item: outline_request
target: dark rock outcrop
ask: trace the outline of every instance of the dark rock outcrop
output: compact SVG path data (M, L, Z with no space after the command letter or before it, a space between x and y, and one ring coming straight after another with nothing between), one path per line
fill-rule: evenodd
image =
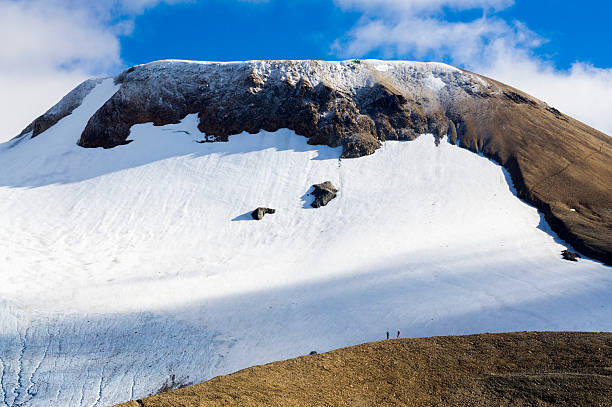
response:
M338 191L330 181L327 181L322 183L313 185L314 190L313 190L312 194L314 197L314 201L310 204L314 208L318 208L327 205L330 201L336 197Z
M276 212L275 209L268 208L264 207L258 207L258 208L254 210L251 214L252 218L256 220L260 220L267 214L273 214Z
M566 260L570 261L577 262L578 258L581 258L581 256L576 253L573 252L566 249L567 250L563 250L561 254L563 259Z
M158 125L177 123L188 114L199 114L199 130L205 133L207 140L226 141L230 135L245 132L254 133L288 128L308 138L309 143L343 148L342 158L354 158L371 154L386 140L411 140L424 133L433 133L437 144L447 135L450 142L485 156L504 166L509 173L519 198L537 207L557 234L583 254L612 265L612 142L610 137L562 114L557 110L516 89L485 77L441 64L404 63L375 61L348 61L337 63L317 61L254 61L242 63L195 63L175 61L163 61L130 68L115 79L122 87L90 119L78 142L80 146L109 148L128 143L131 125L148 122ZM45 129L55 118L40 119L40 129Z
M515 103L520 104L527 104L533 106L537 106L537 103L533 100L516 92L512 91L504 91L504 96L508 97L507 98Z
M287 128L309 138L309 143L344 147L343 157L352 158L372 154L385 139L412 139L417 135L440 127L435 120L431 121L417 101L409 100L387 84L377 83L351 91L320 81L314 86L306 75L295 81L266 79L256 65L211 65L212 69L203 69L202 65L188 64L182 67L183 80L171 82L166 75L172 75L172 69L150 72L145 66L120 75L117 80L123 86L90 120L79 141L80 146L110 148L127 143L131 125L153 121L154 125L175 124L188 114L197 113L199 117L199 130L214 137L216 141L227 141L228 136L243 132L256 133L262 130L271 131ZM292 66L301 75L304 67Z
M450 143L456 145L458 140L458 137L456 128L455 124L451 121L449 121L449 123L448 138Z

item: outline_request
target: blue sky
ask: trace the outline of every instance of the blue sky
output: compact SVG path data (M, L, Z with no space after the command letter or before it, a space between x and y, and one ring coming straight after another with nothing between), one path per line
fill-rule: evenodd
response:
M357 22L359 15L353 12L344 12L327 0L302 0L294 2L272 1L265 3L233 2L214 0L194 4L172 5L161 5L136 18L135 31L130 35L122 38L122 58L131 64L148 62L153 59L165 59L170 58L215 60L276 59L337 59L331 49L332 42L350 29Z
M121 37L121 58L129 65L169 58L224 61L251 59L334 59L350 57L387 57L377 50L364 54L344 55L331 48L332 44L357 25L362 14L353 10L343 10L330 0L314 0L251 2L213 0L186 4L162 4L135 18L134 32ZM513 6L499 12L500 16L509 21L523 21L529 29L542 36L547 42L534 50L535 55L551 61L557 69L568 69L576 60L602 67L612 67L612 2L599 0L581 2L545 0L517 0ZM482 16L482 8L455 13L447 8L445 13L451 21L468 20ZM407 53L393 57L408 59L420 59L418 55Z
M519 0L510 8L501 13L506 19L514 19L525 22L529 28L549 41L535 51L538 56L549 59L560 69L568 69L572 63L579 61L586 62L598 67L612 67L612 2L603 0L584 1L526 0Z
M161 59L230 60L266 59L331 59L372 58L441 61L486 75L514 86L603 131L612 134L612 3L607 1L499 0L95 0L0 0L0 112L10 112L0 123L0 142L14 136L32 119L46 110L81 81L91 76L114 75L129 66Z

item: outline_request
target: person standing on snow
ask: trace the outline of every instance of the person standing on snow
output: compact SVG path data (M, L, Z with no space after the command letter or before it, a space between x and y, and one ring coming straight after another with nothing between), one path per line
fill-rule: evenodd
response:
M399 338L400 334L400 330L398 330L397 333L397 338Z

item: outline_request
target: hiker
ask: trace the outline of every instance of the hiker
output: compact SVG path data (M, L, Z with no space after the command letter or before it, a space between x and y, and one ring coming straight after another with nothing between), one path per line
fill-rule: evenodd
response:
M397 333L397 338L399 338L400 334L400 330L398 330Z
M386 334L386 338L388 341L389 337L389 331L387 331Z

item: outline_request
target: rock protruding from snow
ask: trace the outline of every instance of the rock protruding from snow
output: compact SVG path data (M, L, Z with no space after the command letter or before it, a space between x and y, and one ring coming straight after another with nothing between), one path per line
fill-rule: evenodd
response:
M277 211L274 209L263 207L258 207L258 208L254 210L251 214L252 218L256 220L261 220L267 214L273 214Z
M566 249L567 250L563 250L561 254L563 259L569 261L577 262L580 257L581 259L581 256L580 255L576 253Z
M330 201L336 197L338 191L330 181L326 181L326 182L318 184L313 185L314 190L312 194L315 198L311 205L314 208L318 208L327 205Z
M457 144L458 138L457 130L456 129L455 124L451 121L449 121L449 135L448 133L449 142L454 145Z
M384 74L367 62L355 60L340 62L305 61L254 61L238 63L195 63L179 61L164 61L131 68L117 77L117 82L122 84L121 90L92 117L79 142L80 146L111 148L125 143L129 136L131 126L151 121L156 125L176 123L189 114L198 113L200 131L218 141L227 141L228 136L243 132L256 133L262 130L271 131L287 128L309 138L309 143L344 147L344 157L357 157L372 154L384 140L413 139L423 133L445 134L448 127L444 104L465 93L459 83L470 88L469 94L481 94L489 92L486 83L469 79L472 75L443 64L405 63L392 63ZM433 90L422 81L434 75L458 86Z

